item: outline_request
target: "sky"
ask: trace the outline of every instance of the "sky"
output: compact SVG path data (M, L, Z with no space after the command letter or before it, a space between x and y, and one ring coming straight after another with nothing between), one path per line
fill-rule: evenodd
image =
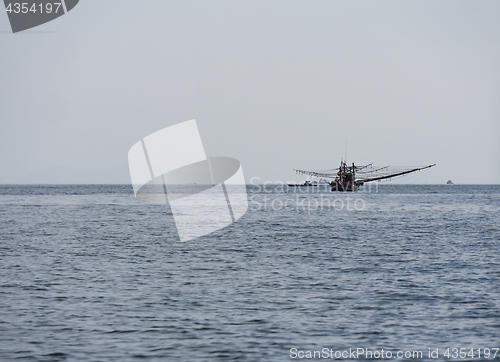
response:
M129 148L142 138L161 129L187 120L196 119L207 155L234 157L240 161L247 181L257 176L260 182L302 180L292 169L334 169L347 152L348 163L400 166L438 164L433 168L403 182L441 184L448 180L464 184L500 184L500 1L310 1L278 0L254 1L82 0L71 12L53 21L27 31L12 34L6 13L0 15L0 181L13 182L50 169L55 183L64 181L63 170L122 169L126 167Z

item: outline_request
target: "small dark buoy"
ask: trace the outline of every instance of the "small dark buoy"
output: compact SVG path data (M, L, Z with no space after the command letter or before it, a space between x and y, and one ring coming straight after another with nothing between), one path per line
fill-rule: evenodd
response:
M450 180L448 180L446 184L449 185L453 185L453 182Z

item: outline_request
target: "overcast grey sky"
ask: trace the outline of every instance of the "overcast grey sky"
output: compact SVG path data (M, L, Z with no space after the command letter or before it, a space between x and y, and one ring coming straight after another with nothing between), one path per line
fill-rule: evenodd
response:
M397 166L439 164L425 175L427 183L443 183L450 179L457 183L500 183L500 1L269 1L166 1L82 0L69 14L26 32L11 34L6 12L0 15L0 179L11 182L46 167L60 166L110 168L127 163L128 148L143 137L165 127L196 118L207 156L231 156L241 161L246 178L257 176L263 180L301 180L290 169L323 169L336 167L344 155L347 138L349 162Z

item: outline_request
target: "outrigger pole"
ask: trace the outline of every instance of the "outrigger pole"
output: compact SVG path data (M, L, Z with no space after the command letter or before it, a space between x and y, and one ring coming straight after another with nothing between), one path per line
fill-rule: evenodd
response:
M417 168L390 175L372 178L364 179L356 181L356 185L361 185L366 182L376 181L379 180L395 177L414 172L429 168L434 166L437 164L433 164L425 167Z

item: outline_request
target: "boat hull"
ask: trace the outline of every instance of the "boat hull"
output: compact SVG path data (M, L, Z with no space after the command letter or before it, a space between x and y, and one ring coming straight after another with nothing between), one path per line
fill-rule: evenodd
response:
M331 181L330 185L331 187L331 191L346 192L350 192L357 191L359 190L359 186L350 182Z

